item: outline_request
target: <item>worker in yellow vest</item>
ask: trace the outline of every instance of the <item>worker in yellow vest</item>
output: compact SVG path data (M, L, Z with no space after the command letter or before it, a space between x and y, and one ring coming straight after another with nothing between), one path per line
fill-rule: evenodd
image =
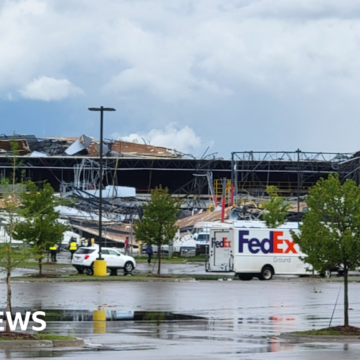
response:
M57 252L57 248L56 244L54 245L49 247L50 252L51 256L51 261L53 262L57 262L56 256Z
M72 238L69 245L69 250L71 254L71 260L73 259L73 255L77 249L77 243L75 239L73 238Z

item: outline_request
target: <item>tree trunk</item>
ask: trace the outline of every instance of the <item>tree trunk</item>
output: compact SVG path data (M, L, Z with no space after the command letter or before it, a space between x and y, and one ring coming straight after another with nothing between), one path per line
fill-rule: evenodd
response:
M161 246L162 245L158 246L158 267L157 274L160 275L161 267Z
M10 237L9 240L9 244L7 248L7 265L6 272L7 294L7 312L11 312L9 313L12 314L12 308L11 299L12 295L11 288L11 274L12 266L11 268L12 262L12 243L14 223L14 215L12 212L10 215L10 222L9 233ZM6 326L5 330L6 332L10 332L10 328L9 323L6 319ZM15 183L12 184L15 185Z
M41 256L38 260L39 275L41 276L42 274L42 260Z
M344 326L349 326L349 320L348 311L349 307L348 296L348 270L346 266L344 269Z
M15 185L16 181L16 174L15 173L16 161L14 157L13 172L13 187Z
M6 278L7 286L7 309L6 311L11 313L11 280L10 275L11 277L11 270L10 272L8 269ZM6 323L6 327L5 331L8 332L10 332L9 322L7 320Z

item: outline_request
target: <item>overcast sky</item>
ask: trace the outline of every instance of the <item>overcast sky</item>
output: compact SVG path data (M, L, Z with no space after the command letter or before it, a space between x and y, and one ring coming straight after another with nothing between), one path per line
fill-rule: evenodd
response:
M290 150L340 152L353 152L360 149L360 2L351 0L65 0L0 0L0 108L1 134L33 134L39 136L80 136L84 134L99 138L99 114L87 111L87 107L102 106L116 107L116 113L105 113L104 138L132 140L170 147L199 156L209 147L208 153L216 152L224 158L230 158L232 151Z

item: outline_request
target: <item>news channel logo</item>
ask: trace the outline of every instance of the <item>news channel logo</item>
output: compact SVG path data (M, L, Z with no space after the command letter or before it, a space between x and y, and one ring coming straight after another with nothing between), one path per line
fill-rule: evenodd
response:
M17 312L13 313L6 311L4 317L4 312L0 310L0 332L5 330L4 319L9 325L10 331L15 331L20 329L22 331L26 331L30 329L37 332L42 331L46 329L46 324L45 320L39 317L45 317L45 312L41 311L37 311L32 313L29 311L25 312L25 317L22 312Z

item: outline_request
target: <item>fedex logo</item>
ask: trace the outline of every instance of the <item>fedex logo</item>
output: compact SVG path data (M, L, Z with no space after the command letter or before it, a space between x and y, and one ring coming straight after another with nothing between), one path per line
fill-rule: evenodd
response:
M231 246L231 242L227 237L223 237L221 241L216 241L216 238L212 238L212 242L211 246L213 247L220 248L230 248Z
M284 253L284 254L291 253L297 253L297 250L294 248L295 244L292 240L282 239L283 235L283 231L270 231L269 238L265 238L261 240L253 238L248 239L249 231L241 230L239 233L239 253L244 253L244 246L246 243L250 253L256 254L260 251L265 254L270 253L277 253L275 254Z

